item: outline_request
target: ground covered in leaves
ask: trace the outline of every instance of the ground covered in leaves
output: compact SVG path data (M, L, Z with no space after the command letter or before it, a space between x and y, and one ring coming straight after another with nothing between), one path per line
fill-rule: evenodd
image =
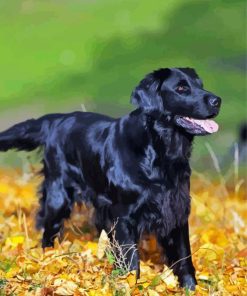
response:
M56 242L56 246L43 252L40 243L41 233L35 230L34 219L38 204L36 191L41 179L30 172L1 169L0 175L0 295L113 295L117 296L128 295L146 295L150 296L167 295L190 295L190 291L184 291L178 287L177 279L169 269L162 264L155 240L151 237L144 237L140 247L142 256L141 269L141 277L136 284L135 274L130 273L124 274L121 270L113 268L114 257L106 248L107 241L104 232L99 240L91 223L92 210L83 206L75 209L72 219L66 223L64 237L61 243ZM223 182L213 183L203 176L199 175L193 178L192 197L192 213L190 218L192 251L198 285L194 295L247 295L246 274L246 264L247 250L246 246L247 230L245 223L247 215L246 210L246 197L243 189L245 184L238 183L230 188L226 188Z

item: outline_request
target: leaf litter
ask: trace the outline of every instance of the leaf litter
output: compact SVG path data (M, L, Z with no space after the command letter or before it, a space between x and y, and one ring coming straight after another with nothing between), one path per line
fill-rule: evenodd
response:
M21 170L13 170L1 169L0 175L0 295L86 295L90 296L113 295L117 296L128 295L145 295L149 296L172 295L247 295L247 276L246 271L247 261L246 192L244 186L236 191L234 186L229 185L228 194L222 191L222 182L208 182L194 175L192 182L192 212L190 218L190 234L192 253L198 283L195 293L180 288L176 277L173 273L164 263L163 257L153 236L145 236L139 246L141 257L141 278L136 281L136 275L123 266L114 252L116 245L112 246L104 230L98 238L92 223L93 210L82 206L76 206L71 219L66 222L64 236L61 242L57 240L54 248L49 248L43 251L40 242L42 233L35 229L35 215L38 205L37 189L41 180L33 174L27 178Z

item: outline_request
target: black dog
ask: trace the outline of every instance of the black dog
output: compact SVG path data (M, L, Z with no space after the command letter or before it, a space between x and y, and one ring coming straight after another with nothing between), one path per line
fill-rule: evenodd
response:
M0 152L13 148L30 151L40 146L44 146L44 182L42 188L41 208L37 220L38 226L44 228L42 247L53 246L54 239L61 229L64 219L69 218L74 201L89 201L94 205L96 212L96 225L99 231L103 229L109 231L115 222L116 238L120 245L137 244L143 232L155 233L160 244L164 249L170 265L179 260L173 267L174 272L178 277L181 285L194 289L196 284L195 273L191 258L189 239L188 219L190 211L190 171L189 160L194 135L203 135L217 132L218 126L214 121L207 119L217 116L222 99L203 89L201 81L193 69L189 68L159 69L146 76L132 93L131 102L138 108L122 118L116 119L93 113L76 112L69 114L50 114L36 120L32 119L16 125L4 132L0 133ZM132 269L139 271L139 261L138 252L131 251L126 254L126 259Z

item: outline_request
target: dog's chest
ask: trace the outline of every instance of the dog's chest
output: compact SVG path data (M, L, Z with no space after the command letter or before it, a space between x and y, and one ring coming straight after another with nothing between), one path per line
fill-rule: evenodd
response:
M142 204L139 210L140 224L143 229L140 229L141 232L145 231L150 232L156 232L163 236L168 235L171 230L185 223L188 219L190 211L190 195L189 191L190 183L190 168L188 162L170 162L166 163L163 159L159 159L156 153L150 149L149 152L149 157L147 157L142 168L144 173L149 179L149 186L147 186L147 190L143 191L141 199L142 200Z
M190 198L189 194L185 188L168 189L163 186L161 188L154 190L149 190L142 195L147 197L143 199L143 203L138 211L139 221L138 225L140 233L144 232L155 233L162 236L166 236L174 229L184 224L188 219L190 211Z
M140 166L141 172L151 183L155 182L160 183L171 184L178 184L184 183L186 178L190 175L190 168L188 158L184 156L181 152L177 154L177 151L174 151L174 155L175 156L171 157L169 149L165 145L161 145L157 148L152 144L146 146L144 150L144 155L140 162Z

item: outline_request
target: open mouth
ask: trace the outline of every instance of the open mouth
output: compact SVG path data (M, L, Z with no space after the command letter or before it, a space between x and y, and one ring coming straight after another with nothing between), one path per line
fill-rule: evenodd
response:
M196 135L202 135L211 134L217 132L219 127L217 123L213 120L209 119L203 119L201 120L187 117L177 116L175 118L177 125L183 128L189 133Z

